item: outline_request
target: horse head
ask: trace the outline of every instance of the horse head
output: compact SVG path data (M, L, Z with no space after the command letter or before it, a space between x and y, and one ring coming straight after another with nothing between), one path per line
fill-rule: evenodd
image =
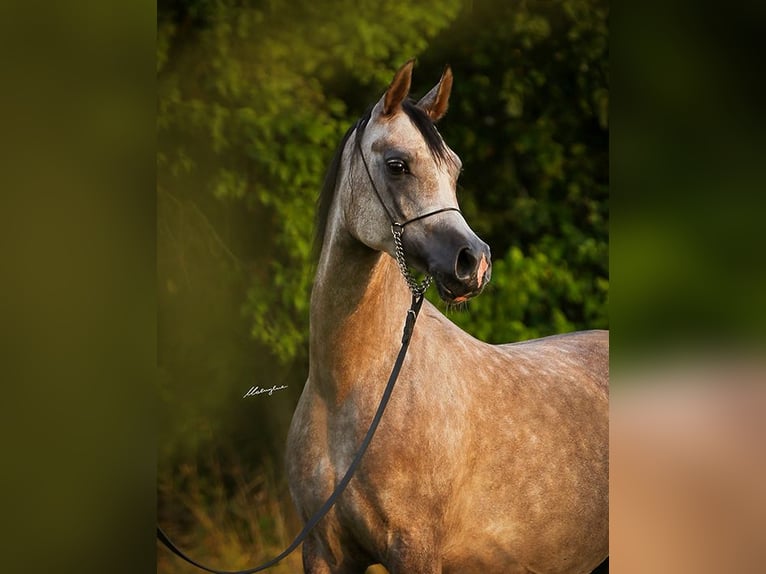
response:
M442 299L451 303L465 301L481 292L490 279L491 271L490 248L470 228L458 208L456 185L461 169L461 160L446 144L434 125L446 113L452 85L452 72L448 67L435 87L417 102L408 99L413 64L410 60L398 71L386 92L359 123L346 151L351 167L350 197L346 203L345 215L346 225L352 235L370 248L386 252L398 260L404 274L409 266L433 278Z

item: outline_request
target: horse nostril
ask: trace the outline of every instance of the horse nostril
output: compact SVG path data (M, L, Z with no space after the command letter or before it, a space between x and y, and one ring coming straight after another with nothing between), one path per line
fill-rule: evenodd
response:
M470 248L466 247L461 249L458 255L455 266L455 274L458 279L463 280L468 280L476 268L478 263L478 259L473 253Z

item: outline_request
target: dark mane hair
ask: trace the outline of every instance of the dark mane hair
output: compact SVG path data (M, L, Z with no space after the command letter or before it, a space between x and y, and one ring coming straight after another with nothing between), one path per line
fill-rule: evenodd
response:
M330 210L337 186L339 173L344 149L351 135L356 131L356 137L362 137L371 116L372 110L372 105L359 120L348 129L336 150L323 182L322 188L317 203L313 249L313 260L318 260L322 247ZM402 108L412 123L423 137L427 147L432 155L439 163L450 160L447 146L429 116L411 100L407 99L402 102Z
M412 101L406 98L402 105L404 111L418 131L423 137L429 151L432 155L439 163L451 161L447 146L429 115Z
M371 106L360 119L347 130L336 150L326 173L318 200L315 219L315 230L312 253L313 259L317 261L321 252L327 225L330 210L337 186L337 181L343 154L346 144L354 131L358 129L360 134L362 134L372 112Z

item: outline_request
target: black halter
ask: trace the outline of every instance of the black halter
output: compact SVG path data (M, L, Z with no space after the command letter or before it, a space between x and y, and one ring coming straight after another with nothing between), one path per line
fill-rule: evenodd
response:
M413 295L417 297L422 296L432 282L432 277L427 274L422 282L417 282L412 275L406 262L402 239L404 228L411 223L448 211L455 211L462 214L459 208L455 207L440 208L423 214L418 215L403 222L399 222L383 199L373 179L361 147L360 137L364 123L360 120L357 126L355 136L355 143L369 180L380 203L386 212L391 223L391 231L394 239L396 260L400 270Z

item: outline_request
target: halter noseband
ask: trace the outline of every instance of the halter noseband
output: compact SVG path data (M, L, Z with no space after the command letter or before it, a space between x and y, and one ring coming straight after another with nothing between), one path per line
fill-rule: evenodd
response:
M372 177L361 147L360 138L360 130L364 122L360 121L357 126L355 136L355 143L369 180L378 199L388 216L391 223L391 232L394 240L396 260L400 271L413 295L418 298L422 296L431 284L432 278L427 272L423 281L419 282L412 276L406 262L402 238L405 226L417 221L448 211L455 211L462 214L459 208L455 207L440 208L414 217L403 222L397 222L391 211L384 201Z

